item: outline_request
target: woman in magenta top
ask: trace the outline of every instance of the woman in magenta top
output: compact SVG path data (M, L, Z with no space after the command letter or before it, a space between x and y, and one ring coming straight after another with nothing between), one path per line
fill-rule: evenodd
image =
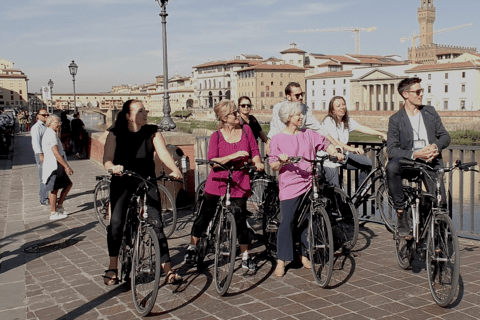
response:
M303 195L312 187L311 172L311 164L303 160L297 163L290 163L287 158L302 156L310 160L314 159L318 150L326 151L331 155L336 156L339 160L343 160L343 154L336 152L334 146L330 144L326 138L318 133L309 129L300 129L303 118L301 104L297 102L285 102L279 110L279 118L287 127L281 132L271 138L269 161L272 169L279 172L279 187L280 209L282 220L279 227L277 237L277 266L274 273L278 277L283 277L285 273L285 261L294 261L294 237L293 233L296 210ZM306 239L307 227L302 230L301 239L303 243L301 261L305 268L311 269L311 264L306 255L304 248L308 248Z
M212 160L223 164L227 163L236 167L240 167L251 158L259 171L263 169L263 165L255 138L249 126L240 127L239 114L233 101L223 100L215 106L214 110L219 121L219 129L213 133L210 139L208 154L208 160ZM192 263L196 261L197 250L196 246L207 227L215 212L219 197L226 194L228 172L219 169L214 167L210 172L205 186L204 193L205 200L191 229L191 240L185 256L185 263ZM246 224L246 200L251 195L250 182L248 170L234 172L231 187L231 203L241 208L240 212L235 216L237 228L238 239L242 256L242 268L252 273L257 269L255 264L248 254L248 230Z

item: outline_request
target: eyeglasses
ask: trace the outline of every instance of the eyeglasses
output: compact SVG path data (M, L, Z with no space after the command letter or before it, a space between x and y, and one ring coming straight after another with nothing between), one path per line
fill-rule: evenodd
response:
M39 114L40 116L47 117L50 115L48 114Z
M252 104L240 104L240 107L245 108L251 108L252 106Z
M297 98L295 99L301 99L299 98L304 96L304 92L296 94L293 95Z
M232 115L236 117L238 116L239 112L240 111L236 110L232 112L227 115L228 117L228 115Z
M424 90L425 89L417 89L419 90L409 91L405 91L408 92L412 92L416 94L418 96L422 94L423 94Z

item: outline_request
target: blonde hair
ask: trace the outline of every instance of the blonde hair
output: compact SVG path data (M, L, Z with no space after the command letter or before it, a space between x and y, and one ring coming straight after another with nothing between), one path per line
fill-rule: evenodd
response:
M49 127L51 123L55 120L56 120L60 123L61 123L61 119L56 115L50 115L47 119L45 123L47 127Z
M230 113L236 110L236 106L234 101L230 100L223 100L221 101L215 105L214 110L216 117L218 121L217 130L223 128L225 121L222 119L224 118Z
M297 115L301 114L303 110L300 102L296 102L286 101L288 102L284 102L279 111L279 117L282 123L287 124L291 116Z

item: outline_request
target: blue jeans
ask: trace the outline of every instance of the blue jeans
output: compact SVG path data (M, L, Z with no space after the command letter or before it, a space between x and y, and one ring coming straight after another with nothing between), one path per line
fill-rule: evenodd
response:
M350 152L348 155L347 163L342 166L348 170L355 170L360 169L359 180L358 185L360 186L372 169L372 161L364 155L360 155ZM334 185L339 187L339 174L338 167L332 168L324 166L325 171L325 175L328 182Z
M40 158L39 154L35 154L35 159L37 166L39 174L39 197L40 203L44 204L47 203L48 205L48 192L45 185L42 181L42 178L43 164L40 160Z

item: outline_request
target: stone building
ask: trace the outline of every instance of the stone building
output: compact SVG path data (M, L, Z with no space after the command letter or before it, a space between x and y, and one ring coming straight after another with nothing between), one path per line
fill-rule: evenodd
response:
M14 68L14 62L0 58L0 109L16 108L27 109L28 105L28 77L20 70Z
M286 85L290 82L298 82L304 89L305 77L305 68L287 64L274 65L265 63L242 69L237 71L238 85L238 97L242 96L246 96L250 97L254 106L253 108L261 110L266 109L272 109L275 104L284 100L284 92Z

